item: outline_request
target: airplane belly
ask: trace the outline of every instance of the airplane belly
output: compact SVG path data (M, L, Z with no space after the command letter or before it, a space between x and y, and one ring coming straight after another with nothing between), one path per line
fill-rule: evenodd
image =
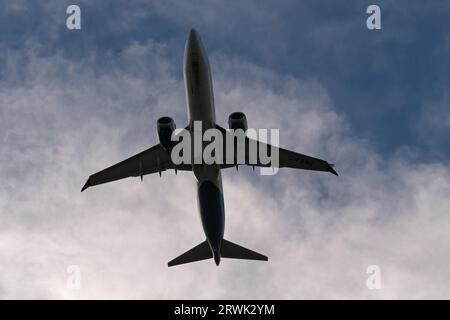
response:
M186 90L188 110L189 122L192 126L193 121L211 122L211 124L215 123L215 111L214 102L213 98L211 85L209 82L208 75L201 75L195 74L189 76L195 78L188 81L186 81ZM200 79L195 79L196 76Z
M191 32L186 44L184 60L184 78L186 98L191 136L191 150L194 151L194 138L192 135L202 134L202 138L205 131L211 128L215 128L215 112L213 90L209 62L204 48L196 32ZM197 181L198 193L198 204L203 228L207 239L214 253L215 257L220 250L224 232L225 215L224 214L224 204L220 171L220 166L217 164L207 165L202 162L198 164L193 163L192 168ZM201 121L201 131L194 133L194 121ZM202 152L207 143L203 141Z
M220 250L224 233L225 217L224 201L222 189L218 187L218 182L221 180L213 181L206 180L198 183L198 204L200 211L201 220L205 235L213 251L219 252Z

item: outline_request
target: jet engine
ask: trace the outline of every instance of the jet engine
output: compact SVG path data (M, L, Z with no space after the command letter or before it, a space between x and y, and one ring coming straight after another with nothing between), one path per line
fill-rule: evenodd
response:
M167 150L171 149L173 145L173 141L171 140L171 136L176 127L174 120L170 117L162 117L157 120L157 131L159 140L162 147Z
M247 131L247 120L245 114L241 112L235 112L229 115L228 122L229 128L234 130L238 129L242 129L244 132Z

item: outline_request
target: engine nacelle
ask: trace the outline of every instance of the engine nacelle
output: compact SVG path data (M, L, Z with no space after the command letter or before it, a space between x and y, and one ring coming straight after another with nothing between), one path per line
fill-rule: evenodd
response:
M161 145L164 149L168 150L172 148L174 142L171 140L171 136L176 127L176 125L174 121L171 117L162 117L157 120L157 131L159 140Z
M235 112L229 115L228 122L229 128L234 130L238 129L242 129L244 132L247 131L247 120L245 114L242 112Z

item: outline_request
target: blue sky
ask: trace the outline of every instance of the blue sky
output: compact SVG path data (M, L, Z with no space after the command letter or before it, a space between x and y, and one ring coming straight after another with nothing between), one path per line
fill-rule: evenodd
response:
M0 79L1 187L0 264L5 267L0 279L0 297L45 298L388 298L449 297L448 245L450 173L449 160L450 117L448 107L450 37L446 29L450 6L447 2L397 1L149 1L77 1L82 11L82 30L69 32L65 26L67 1L0 1ZM157 116L173 116L180 128L187 120L182 78L182 56L187 33L192 26L198 30L209 54L214 82L218 122L224 125L230 112L244 110L252 127L280 128L280 144L336 163L340 178L309 172L282 171L270 180L244 169L223 172L227 218L226 237L270 256L269 265L225 261L219 270L208 262L167 270L166 262L203 240L191 176L186 174L146 177L142 183L129 179L78 193L88 175L157 143L155 127ZM376 293L365 288L365 268L372 264L381 265L384 289ZM84 289L76 293L65 288L66 266L81 265ZM381 6L382 30L370 31L366 28L366 8L370 3ZM196 283L211 282L209 296Z
M372 143L377 150L389 156L400 147L408 147L420 154L419 161L448 160L448 128L428 128L423 132L422 116L428 112L430 103L445 104L445 92L449 84L448 65L449 42L446 25L449 7L445 2L439 1L424 5L419 1L378 1L382 11L382 31L369 31L365 26L367 1L262 1L231 2L226 4L215 2L200 9L201 0L179 6L176 2L139 1L126 4L119 1L83 3L83 32L72 32L64 28L64 17L60 13L66 6L64 1L45 9L38 2L26 4L26 11L13 14L3 13L1 29L10 31L2 34L2 44L20 49L25 40L33 39L43 46L39 49L43 55L61 51L68 59L76 61L92 54L100 58L99 64L107 67L115 58L103 59L105 54L119 54L132 42L144 43L150 39L167 45L167 57L181 76L181 58L186 32L191 27L197 28L202 35L210 52L219 52L300 79L317 79L328 92L338 112L347 117L354 133ZM48 35L47 28L55 28L55 34Z

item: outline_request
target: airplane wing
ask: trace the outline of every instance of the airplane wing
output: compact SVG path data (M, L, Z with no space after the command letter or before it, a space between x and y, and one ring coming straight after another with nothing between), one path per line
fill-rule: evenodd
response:
M159 144L131 157L92 175L88 179L81 191L83 191L89 187L129 177L136 177L141 176L141 179L145 175L164 171L171 168L175 168L170 158L170 154Z
M282 167L319 171L330 172L337 176L339 176L331 164L324 160L281 148L273 147L278 149L279 159L279 168L284 168ZM268 167L271 165L261 163L258 155L256 164L250 163L249 156L251 139L247 137L245 139L245 163L246 165L262 167ZM236 143L234 143L234 147L235 163L231 164L226 163L220 166L223 168L233 167L237 165L236 154ZM258 151L261 146L265 146L269 152L272 146L259 141L256 141ZM225 129L217 125L216 128L223 132L224 136L231 133ZM224 138L224 148L226 148L226 138ZM224 149L224 155L226 154Z

